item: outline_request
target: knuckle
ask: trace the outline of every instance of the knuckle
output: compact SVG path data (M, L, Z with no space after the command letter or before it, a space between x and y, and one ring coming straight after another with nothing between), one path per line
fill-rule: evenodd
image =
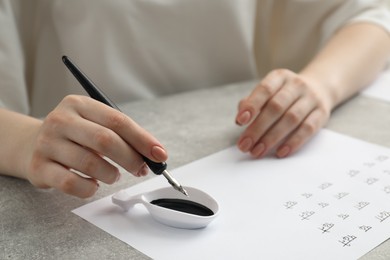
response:
M63 192L67 194L73 194L73 193L75 189L76 184L77 186L77 179L75 175L73 174L68 174L63 177L59 186L58 189Z
M289 70L280 68L278 69L276 69L271 72L273 74L277 75L278 76L282 74L287 74L285 73Z
M48 114L44 121L45 130L46 129L51 129L55 130L61 127L69 120L68 116L65 116L67 115L63 113L58 110L54 110Z
M37 154L44 154L44 151L50 151L52 146L52 139L48 136L44 134L39 134L41 135L38 135L35 141L35 146L34 153Z
M281 101L275 99L271 99L268 104L269 109L273 112L277 114L279 114L283 113L284 109L284 107Z
M287 111L285 115L286 121L287 119L288 124L293 125L298 125L300 122L301 118L299 114L299 113L291 111Z
M28 167L29 167L28 172L31 172L33 177L34 175L35 177L36 173L40 172L43 167L43 162L40 156L39 156L35 154L32 157Z
M48 114L44 120L41 132L40 132L42 135L55 136L62 132L68 127L73 124L74 120L74 119L70 114L62 112L60 109L55 109Z
M307 84L306 83L301 77L300 77L297 76L293 77L291 81L294 86L297 87L301 87Z
M93 175L98 169L98 164L96 160L96 158L92 153L88 152L83 156L83 157L81 161L81 166L82 172L88 174L88 175L92 174Z
M47 187L43 182L40 176L44 169L44 162L41 158L40 156L34 155L33 155L31 160L27 167L28 178L27 178L30 182L30 183L36 187L41 188L47 188Z
M291 71L287 69L283 68L279 68L274 70L271 72L271 75L279 77L279 76L283 76L286 75L291 74Z
M301 127L302 127L302 129L306 135L311 136L312 134L313 136L317 129L317 128L316 124L313 122L304 122Z
M78 190L76 187L78 186L78 180L77 174L73 174L68 174L63 177L59 186L58 187L59 190L67 194L73 195L78 197L81 198L87 198L93 196L96 192L97 188L96 185L85 185L82 190Z
M259 89L262 95L264 95L268 97L272 96L274 93L273 86L269 82L265 81L260 84Z
M75 95L68 95L63 98L62 103L63 104L70 106L78 106L84 103L84 100L83 102L84 97L83 96Z
M113 147L115 141L111 131L110 131L106 129L100 129L96 131L94 135L93 140L99 150L99 152L103 152L104 153L109 151L111 147Z
M330 116L330 111L327 109L326 109L325 105L322 105L322 104L318 106L319 113L323 115L324 115L325 118L329 118Z
M110 113L107 118L107 124L110 129L119 130L119 129L123 129L126 125L127 120L127 116L124 114L117 111L113 111L115 112Z

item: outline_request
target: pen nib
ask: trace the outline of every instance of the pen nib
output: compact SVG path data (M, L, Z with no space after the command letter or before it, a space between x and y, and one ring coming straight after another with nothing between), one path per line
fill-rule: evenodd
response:
M164 176L168 181L172 187L176 190L180 192L186 196L189 197L188 192L184 189L180 183L171 176L167 170L164 170L162 173Z
M181 185L179 188L179 191L185 195L185 196L189 197L188 193Z

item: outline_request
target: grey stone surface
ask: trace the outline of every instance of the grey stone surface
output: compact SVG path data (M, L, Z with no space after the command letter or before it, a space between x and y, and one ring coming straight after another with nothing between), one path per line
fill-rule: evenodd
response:
M73 214L71 210L92 201L109 195L120 189L128 187L149 178L156 177L151 174L143 178L137 178L127 173L123 173L120 182L113 185L102 184L97 194L92 198L83 200L66 195L54 190L40 190L33 187L28 182L0 175L0 259L150 259L138 251ZM235 144L241 130L234 122L238 101L252 89L255 84L250 82L164 97L154 100L142 101L120 105L121 109L158 138L165 146L169 152L168 163L170 170L208 155ZM332 130L371 142L390 147L390 103L362 96L356 96L348 102L336 109L326 127ZM390 259L390 242L385 242L366 255L361 259Z

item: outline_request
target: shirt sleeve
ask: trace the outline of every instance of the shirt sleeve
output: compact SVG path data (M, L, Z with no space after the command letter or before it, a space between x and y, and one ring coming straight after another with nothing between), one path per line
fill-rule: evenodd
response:
M348 0L341 4L328 18L324 23L323 30L323 41L325 41L331 37L337 30L346 25L361 22L365 22L375 24L381 27L385 30L390 34L390 7L389 0Z
M20 36L19 25L20 20L15 17L19 15L18 10L19 8L18 1L8 0L0 0L0 31L2 32L0 36L0 107L10 109L18 112L27 114L29 113L28 94L26 87L26 79L24 65L24 51L22 47L22 42Z

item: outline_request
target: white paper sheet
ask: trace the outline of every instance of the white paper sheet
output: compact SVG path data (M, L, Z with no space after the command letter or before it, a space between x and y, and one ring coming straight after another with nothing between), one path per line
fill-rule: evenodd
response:
M381 74L376 81L375 81L368 87L361 92L364 95L368 96L387 101L390 101L390 69Z
M195 187L208 193L220 203L220 214L206 229L194 230L185 230L168 227L154 221L142 205L138 205L126 213L112 203L110 196L73 210L76 214L154 259L355 259L363 255L390 237L390 149L371 144L326 130L322 130L313 140L294 156L285 159L267 158L260 160L253 160L233 147L177 169L171 172L182 184ZM137 194L168 185L162 177L157 177L126 189L131 194Z

